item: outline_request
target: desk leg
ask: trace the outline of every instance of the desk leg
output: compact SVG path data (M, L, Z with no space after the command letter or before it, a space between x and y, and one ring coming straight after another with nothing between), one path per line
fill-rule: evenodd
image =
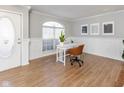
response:
M57 48L56 53L56 62L60 61L60 62L64 63L64 67L66 63L65 64L66 60L66 50L64 49Z
M66 58L66 52L64 48L64 56L63 54L64 60L63 59L64 63L64 67L66 63L65 64Z
M56 62L58 62L59 52L57 47L56 54Z

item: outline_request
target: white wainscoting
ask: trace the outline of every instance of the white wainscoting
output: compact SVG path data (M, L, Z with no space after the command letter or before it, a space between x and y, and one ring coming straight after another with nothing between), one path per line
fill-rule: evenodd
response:
M39 38L31 38L30 41L30 60L35 59L41 57L42 52L41 49L42 42L40 41L43 39Z
M123 60L121 57L123 50L124 46L122 42L123 39L121 38L107 38L93 37L71 37L73 41L74 40L76 42L83 42L85 45L85 49L83 50L87 53L93 54L101 56L110 58L118 60Z
M47 53L42 53L42 38L31 38L30 41L30 60L35 59L46 56L50 55L55 54L56 51L54 51Z
M22 58L21 65L25 65L29 64L29 39L23 39L22 44L22 57L21 55Z
M83 42L85 45L85 49L83 50L87 53L93 54L101 56L110 58L118 60L124 60L121 57L123 50L123 44L122 42L123 38L108 38L92 37L70 37L72 41L73 39L76 42ZM55 54L55 51L50 53L45 54L43 53L42 52L42 38L31 38L30 43L30 60L38 58L49 55L54 54Z

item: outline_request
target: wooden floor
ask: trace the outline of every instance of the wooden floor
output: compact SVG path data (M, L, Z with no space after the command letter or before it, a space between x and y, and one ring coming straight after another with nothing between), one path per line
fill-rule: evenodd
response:
M65 67L64 66L62 63L56 63L55 60L55 55L38 59L36 60L31 61L29 65L8 70L0 73L0 86L4 86L21 87L41 87L39 86L46 87L82 87L108 87L119 86L123 86L124 83L124 81L122 85L123 77L121 80L120 76L122 77L124 76L124 72L121 76L120 74L122 70L124 67L122 63L122 62L115 60L105 58L97 56L86 54L85 56L84 63L82 67L79 67L77 63L75 63L72 67L70 64L69 60L67 60L67 63ZM121 81L121 85L119 84Z
M115 86L121 86L119 87L123 86L124 88L124 63L123 65L119 75L118 79L115 83Z

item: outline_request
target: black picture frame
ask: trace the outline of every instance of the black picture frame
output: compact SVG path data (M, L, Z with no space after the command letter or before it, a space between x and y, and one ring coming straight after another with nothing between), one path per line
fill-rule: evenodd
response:
M81 25L81 35L88 35L88 24L84 24L86 25Z

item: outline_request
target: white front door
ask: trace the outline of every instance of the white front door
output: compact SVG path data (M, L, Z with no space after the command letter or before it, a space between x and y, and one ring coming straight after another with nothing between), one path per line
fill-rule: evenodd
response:
M6 70L12 68L16 67L21 65L21 15L19 14L8 12L6 12L0 11L0 71Z

